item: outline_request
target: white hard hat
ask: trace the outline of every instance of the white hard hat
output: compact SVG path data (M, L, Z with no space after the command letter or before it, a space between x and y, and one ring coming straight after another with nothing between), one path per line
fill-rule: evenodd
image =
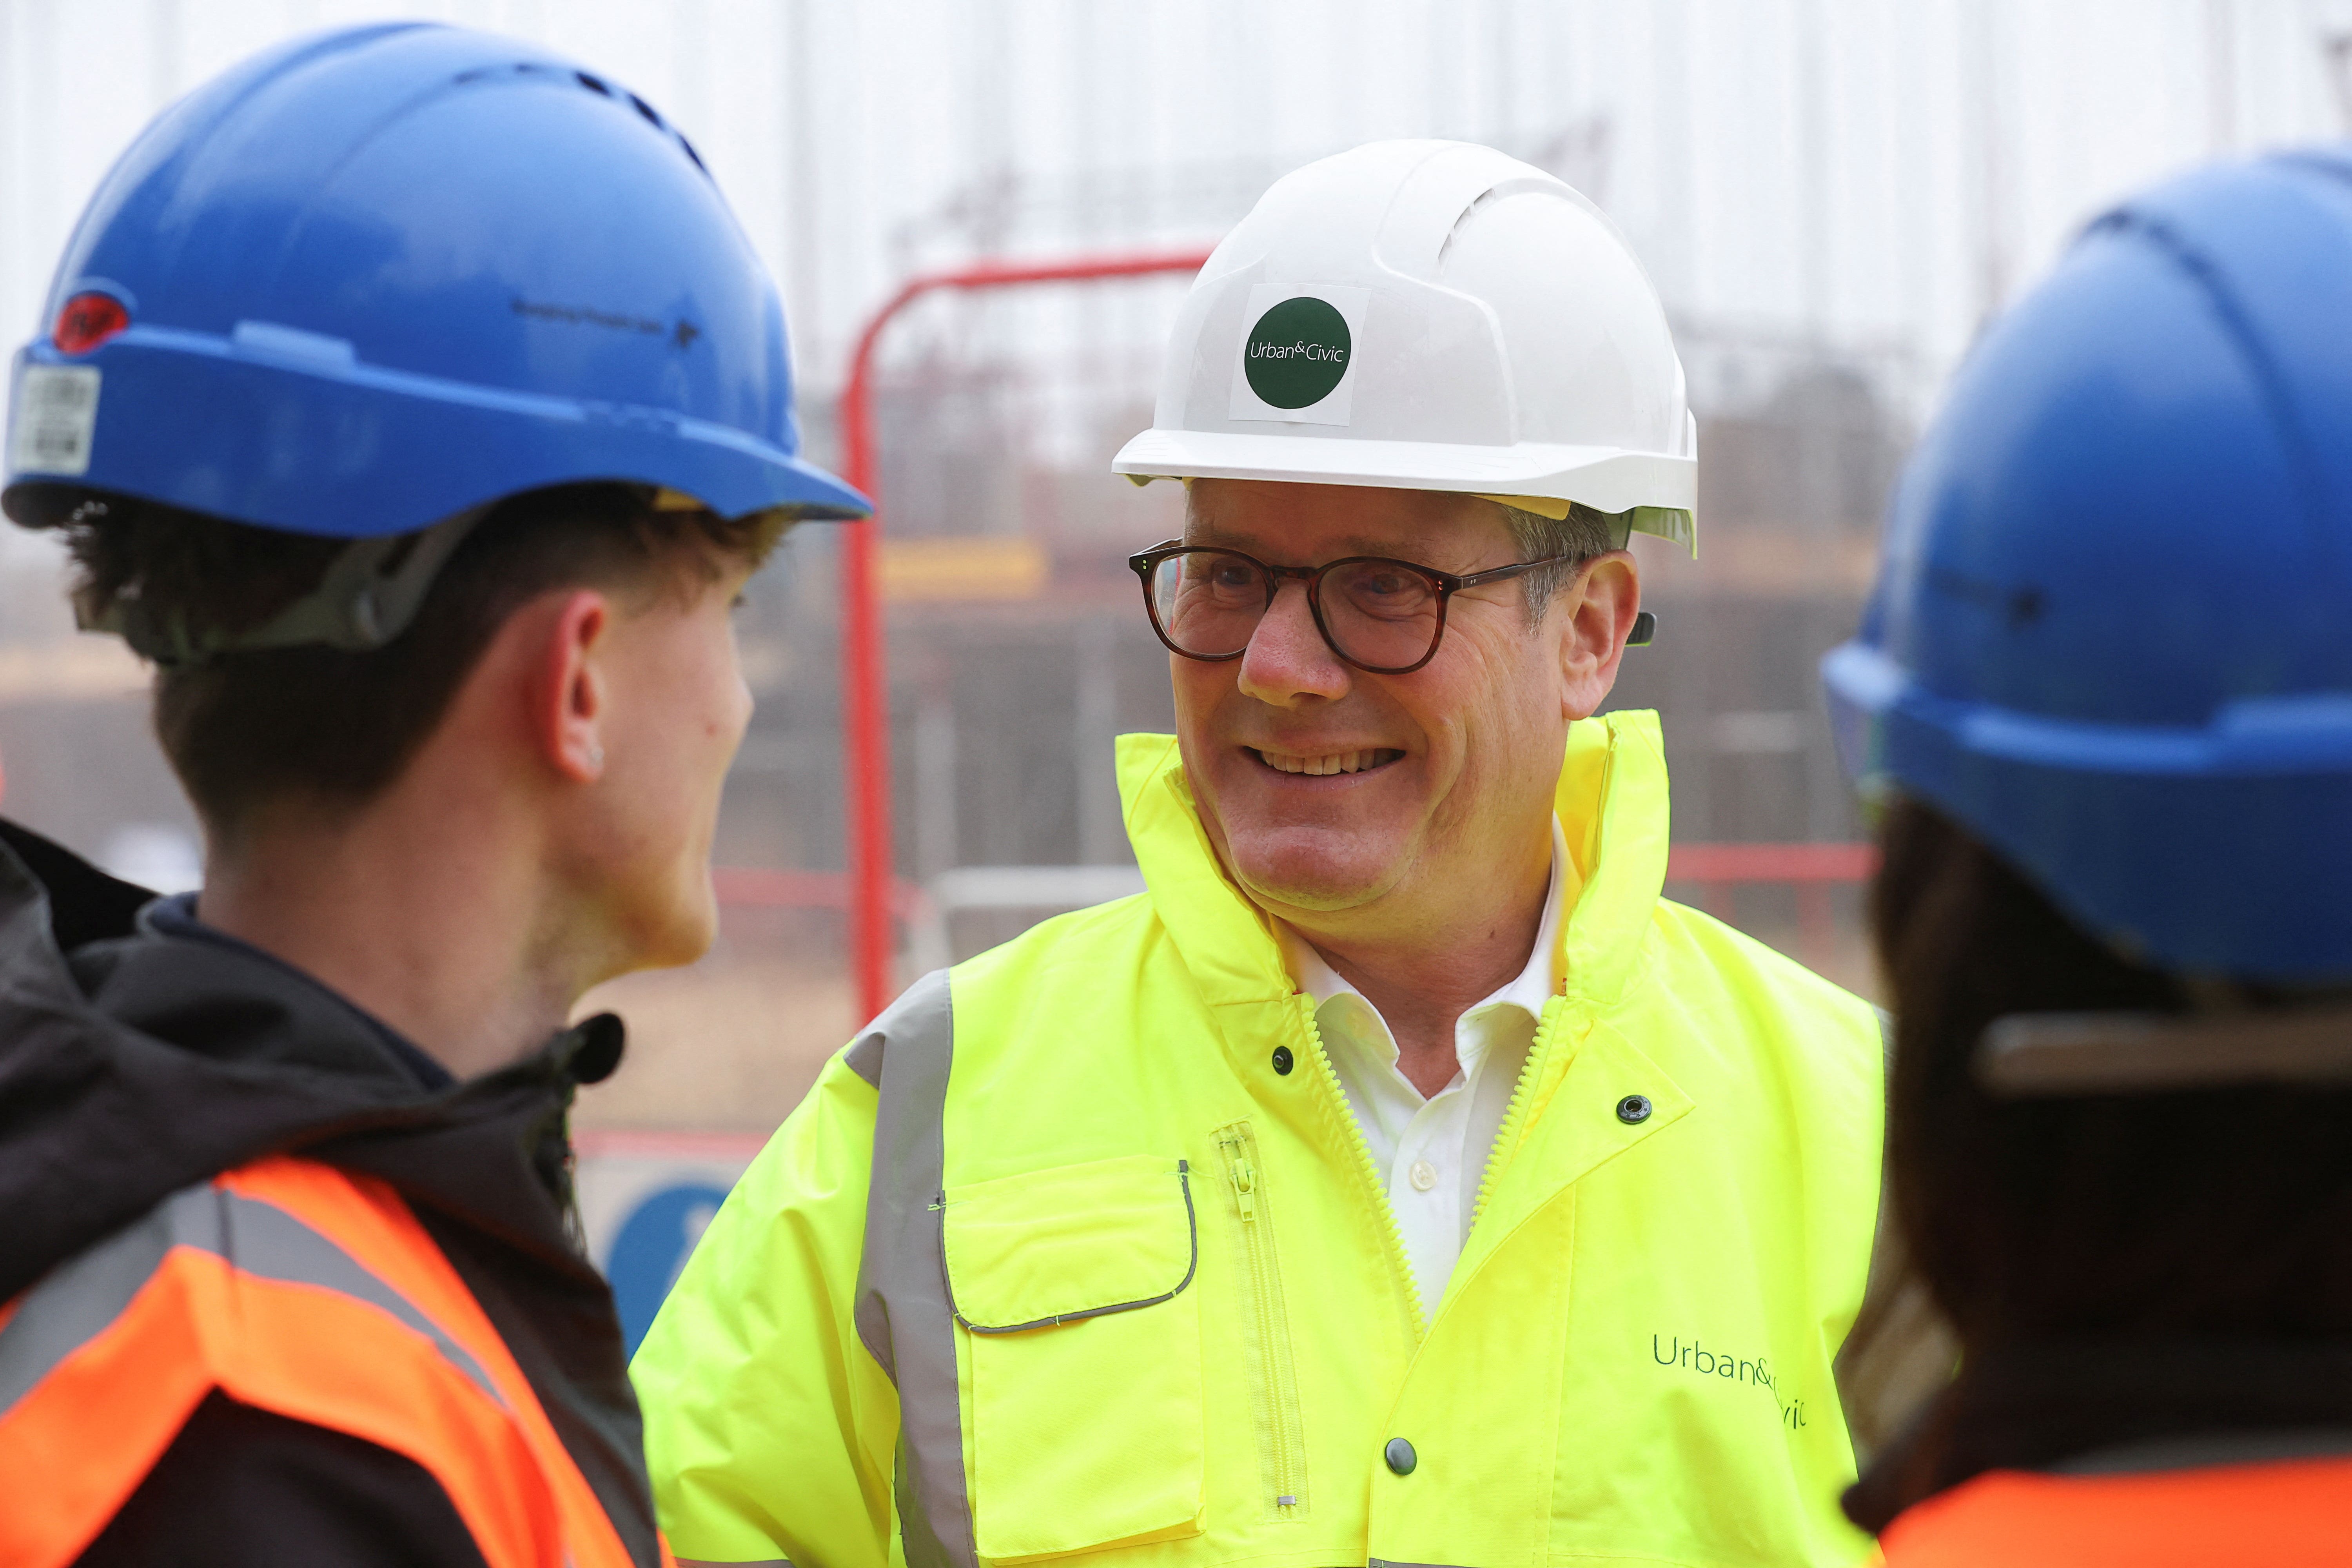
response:
M1374 142L1309 164L1276 182L1212 255L1191 288L1170 345L1152 427L1128 442L1113 469L1134 479L1217 477L1470 492L1559 517L1571 501L1632 519L1631 527L1695 546L1696 428L1662 302L1629 246L1596 206L1557 177L1486 147L1441 140Z

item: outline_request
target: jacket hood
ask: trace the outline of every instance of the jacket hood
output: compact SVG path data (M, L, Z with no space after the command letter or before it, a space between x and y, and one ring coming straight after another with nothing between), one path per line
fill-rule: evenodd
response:
M1669 836L1668 782L1657 715L1648 710L1627 710L1580 721L1570 726L1553 802L1569 852L1567 912L1560 925L1559 964L1566 990L1605 1006L1616 1003L1642 973L1644 940L1664 887ZM1203 827L1174 735L1138 733L1118 738L1118 770L1127 827L1156 910L1194 974L1213 984L1221 1000L1271 1001L1297 990L1267 919L1226 873Z
M407 1197L566 1268L586 1268L568 1237L568 1151L562 1127L575 1084L606 1077L619 1058L619 1020L591 1019L514 1066L450 1088L428 1089L387 1043L388 1032L314 981L254 950L169 933L136 918L152 895L109 877L26 829L0 822L0 1212L9 1215L9 1245L0 1251L0 1301L13 1298L52 1267L182 1188L269 1153L295 1152L389 1182Z

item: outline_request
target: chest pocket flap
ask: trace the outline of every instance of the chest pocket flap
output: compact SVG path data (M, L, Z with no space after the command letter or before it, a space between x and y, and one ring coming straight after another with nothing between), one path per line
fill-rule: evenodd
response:
M1202 1529L1204 1468L1201 1342L1196 1294L1197 1230L1186 1163L1168 1157L1123 1156L945 1190L940 1239L950 1304L964 1330L970 1394L973 1525L980 1556L1006 1563L1194 1535Z

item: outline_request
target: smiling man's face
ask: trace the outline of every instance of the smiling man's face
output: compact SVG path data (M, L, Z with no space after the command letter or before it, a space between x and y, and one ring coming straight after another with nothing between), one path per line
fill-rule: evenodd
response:
M1442 644L1425 667L1404 675L1370 675L1340 661L1317 630L1301 583L1285 582L1241 658L1214 664L1171 655L1180 744L1205 828L1224 865L1259 906L1313 931L1408 905L1437 916L1459 908L1482 881L1516 887L1531 856L1548 859L1552 798L1569 725L1605 698L1639 596L1629 557L1614 552L1559 592L1541 619L1530 625L1520 578L1466 590L1452 597ZM1228 546L1275 565L1313 566L1354 554L1387 556L1463 575L1519 560L1503 510L1475 497L1426 491L1235 480L1199 480L1191 489L1186 542Z

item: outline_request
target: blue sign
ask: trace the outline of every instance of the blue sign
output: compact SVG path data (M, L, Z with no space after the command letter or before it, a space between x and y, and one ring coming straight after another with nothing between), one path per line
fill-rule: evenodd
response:
M701 1182L687 1182L657 1189L642 1200L619 1226L606 1268L624 1332L626 1352L633 1356L698 1242L727 1196L729 1189Z

